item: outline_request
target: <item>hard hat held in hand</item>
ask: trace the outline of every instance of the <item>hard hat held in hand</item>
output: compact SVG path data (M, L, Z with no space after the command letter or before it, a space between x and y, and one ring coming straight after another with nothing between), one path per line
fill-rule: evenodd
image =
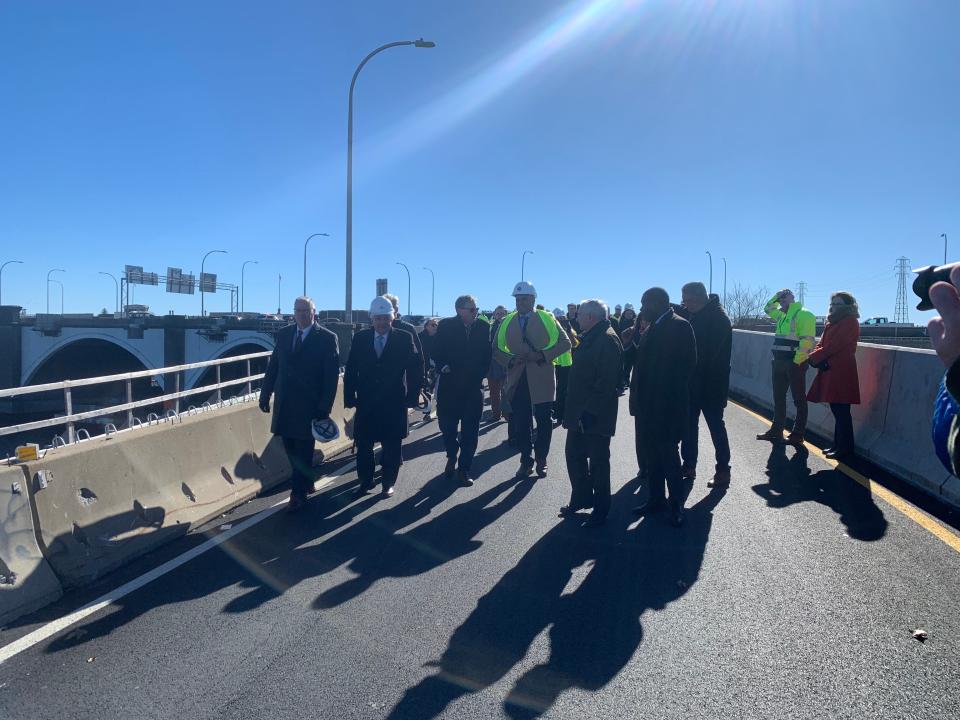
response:
M311 426L312 434L315 440L322 443L329 442L339 439L340 435L340 430L335 421L330 418L319 420L315 419L311 421Z
M531 295L535 297L537 296L536 290L532 284L525 281L521 281L516 284L513 290L512 295L515 297L521 295Z
M381 296L375 298L372 302L370 307L369 314L371 317L381 315L391 315L392 317L394 311L391 303L386 297Z

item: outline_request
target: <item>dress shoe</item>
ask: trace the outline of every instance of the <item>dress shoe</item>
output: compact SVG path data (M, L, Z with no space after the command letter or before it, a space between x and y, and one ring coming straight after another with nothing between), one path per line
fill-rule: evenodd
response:
M383 497L387 497L388 498L394 495L394 486L390 486L383 489L381 493Z
M769 428L769 430L756 436L757 440L765 440L775 442L783 442L783 433L782 429Z
M682 470L682 476L684 480L696 480L696 471L695 467L684 467Z
M361 497L366 495L371 491L372 485L362 483L357 489L355 493L356 497Z
M305 499L297 495L291 495L286 508L286 512L291 513L297 512L303 509L305 505Z
M561 507L558 513L558 517L567 518L575 517L578 511L590 509L589 507L570 505L566 505Z
M680 528L684 524L685 520L685 511L681 508L671 511L670 518L670 524L676 528Z
M606 525L606 518L599 517L595 517L591 515L583 524L583 528L598 528L602 527Z
M633 514L640 516L648 515L656 513L666 508L666 500L658 499L656 500L651 500L643 504L637 506L632 509Z
M474 481L471 476L469 471L462 468L458 469L456 474L457 476L458 484L462 487L471 487L474 485Z
M517 471L515 477L520 478L525 478L529 477L533 474L534 462L529 459L521 459L520 466Z
M825 452L824 455L828 458L840 461L847 460L855 454L852 450L838 449L833 449Z
M546 477L547 473L547 465L546 460L538 460L536 463L536 474L538 478L542 478Z
M800 447L804 445L804 435L792 432L786 438L786 443L796 447Z
M729 487L731 476L729 468L722 470L717 470L714 476L707 484L708 488L719 487Z
M456 458L448 458L445 466L444 475L445 479L449 480L453 478L455 473L456 467Z

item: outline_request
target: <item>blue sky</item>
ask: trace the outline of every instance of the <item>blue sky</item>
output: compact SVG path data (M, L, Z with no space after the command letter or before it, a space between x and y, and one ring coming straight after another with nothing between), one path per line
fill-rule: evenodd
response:
M832 288L857 294L864 316L894 314L896 258L905 254L915 266L943 260L942 232L960 251L960 4L949 0L687 0L316 2L31 2L0 1L0 258L26 261L3 271L3 301L43 312L47 269L62 267L67 312L96 311L113 303L113 282L97 271L120 273L127 262L162 274L169 265L198 273L205 250L227 249L207 261L221 281L239 283L241 263L247 259L245 309L276 310L278 273L285 309L302 288L303 240L314 231L332 235L311 241L307 288L321 307L344 307L346 103L350 76L363 55L387 41L424 37L437 43L436 49L396 48L377 57L362 71L356 94L354 177L354 308L366 308L380 276L406 300L405 262L413 273L412 312L430 312L430 266L436 271L436 313L450 314L455 295L471 291L485 308L507 302L527 248L527 271L548 307L590 296L637 303L644 288L660 284L677 295L683 281L708 278L707 249L714 255L714 291L722 291L722 257L728 259L728 282L775 288L808 282L807 305L822 313ZM169 295L160 288L138 288L134 297L157 313L199 311L199 297ZM228 310L229 296L207 296L207 309Z

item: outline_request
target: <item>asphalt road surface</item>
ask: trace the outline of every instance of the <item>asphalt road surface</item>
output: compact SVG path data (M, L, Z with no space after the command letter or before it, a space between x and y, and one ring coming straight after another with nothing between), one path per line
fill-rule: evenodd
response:
M556 516L570 492L563 459L565 431L555 432L547 479L516 480L517 457L505 446L506 425L483 426L473 488L462 489L443 479L444 454L435 422L412 431L395 497L354 499L355 473L347 471L313 497L302 514L273 513L216 547L0 664L0 718L292 718L777 718L960 718L960 543L953 546L816 455L753 440L765 423L733 404L727 414L734 455L733 484L727 492L706 489L712 457L709 434L701 432L701 476L691 489L686 526L674 530L663 517L633 518L629 509L638 502L632 423L622 397L619 432L612 445L614 498L609 525L595 530ZM226 517L0 633L2 648L90 600L203 542L284 499L282 492L247 504ZM929 634L924 643L912 636L921 627Z

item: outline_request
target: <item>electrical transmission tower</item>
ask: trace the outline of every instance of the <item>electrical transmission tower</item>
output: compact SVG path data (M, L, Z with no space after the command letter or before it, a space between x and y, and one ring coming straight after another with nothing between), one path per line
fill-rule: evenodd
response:
M807 283L804 281L798 281L798 302L802 305L804 305L805 292L807 288Z
M899 257L895 266L898 278L898 286L894 317L894 323L909 323L909 318L908 312L909 310L907 290L910 271L910 260L905 257Z

